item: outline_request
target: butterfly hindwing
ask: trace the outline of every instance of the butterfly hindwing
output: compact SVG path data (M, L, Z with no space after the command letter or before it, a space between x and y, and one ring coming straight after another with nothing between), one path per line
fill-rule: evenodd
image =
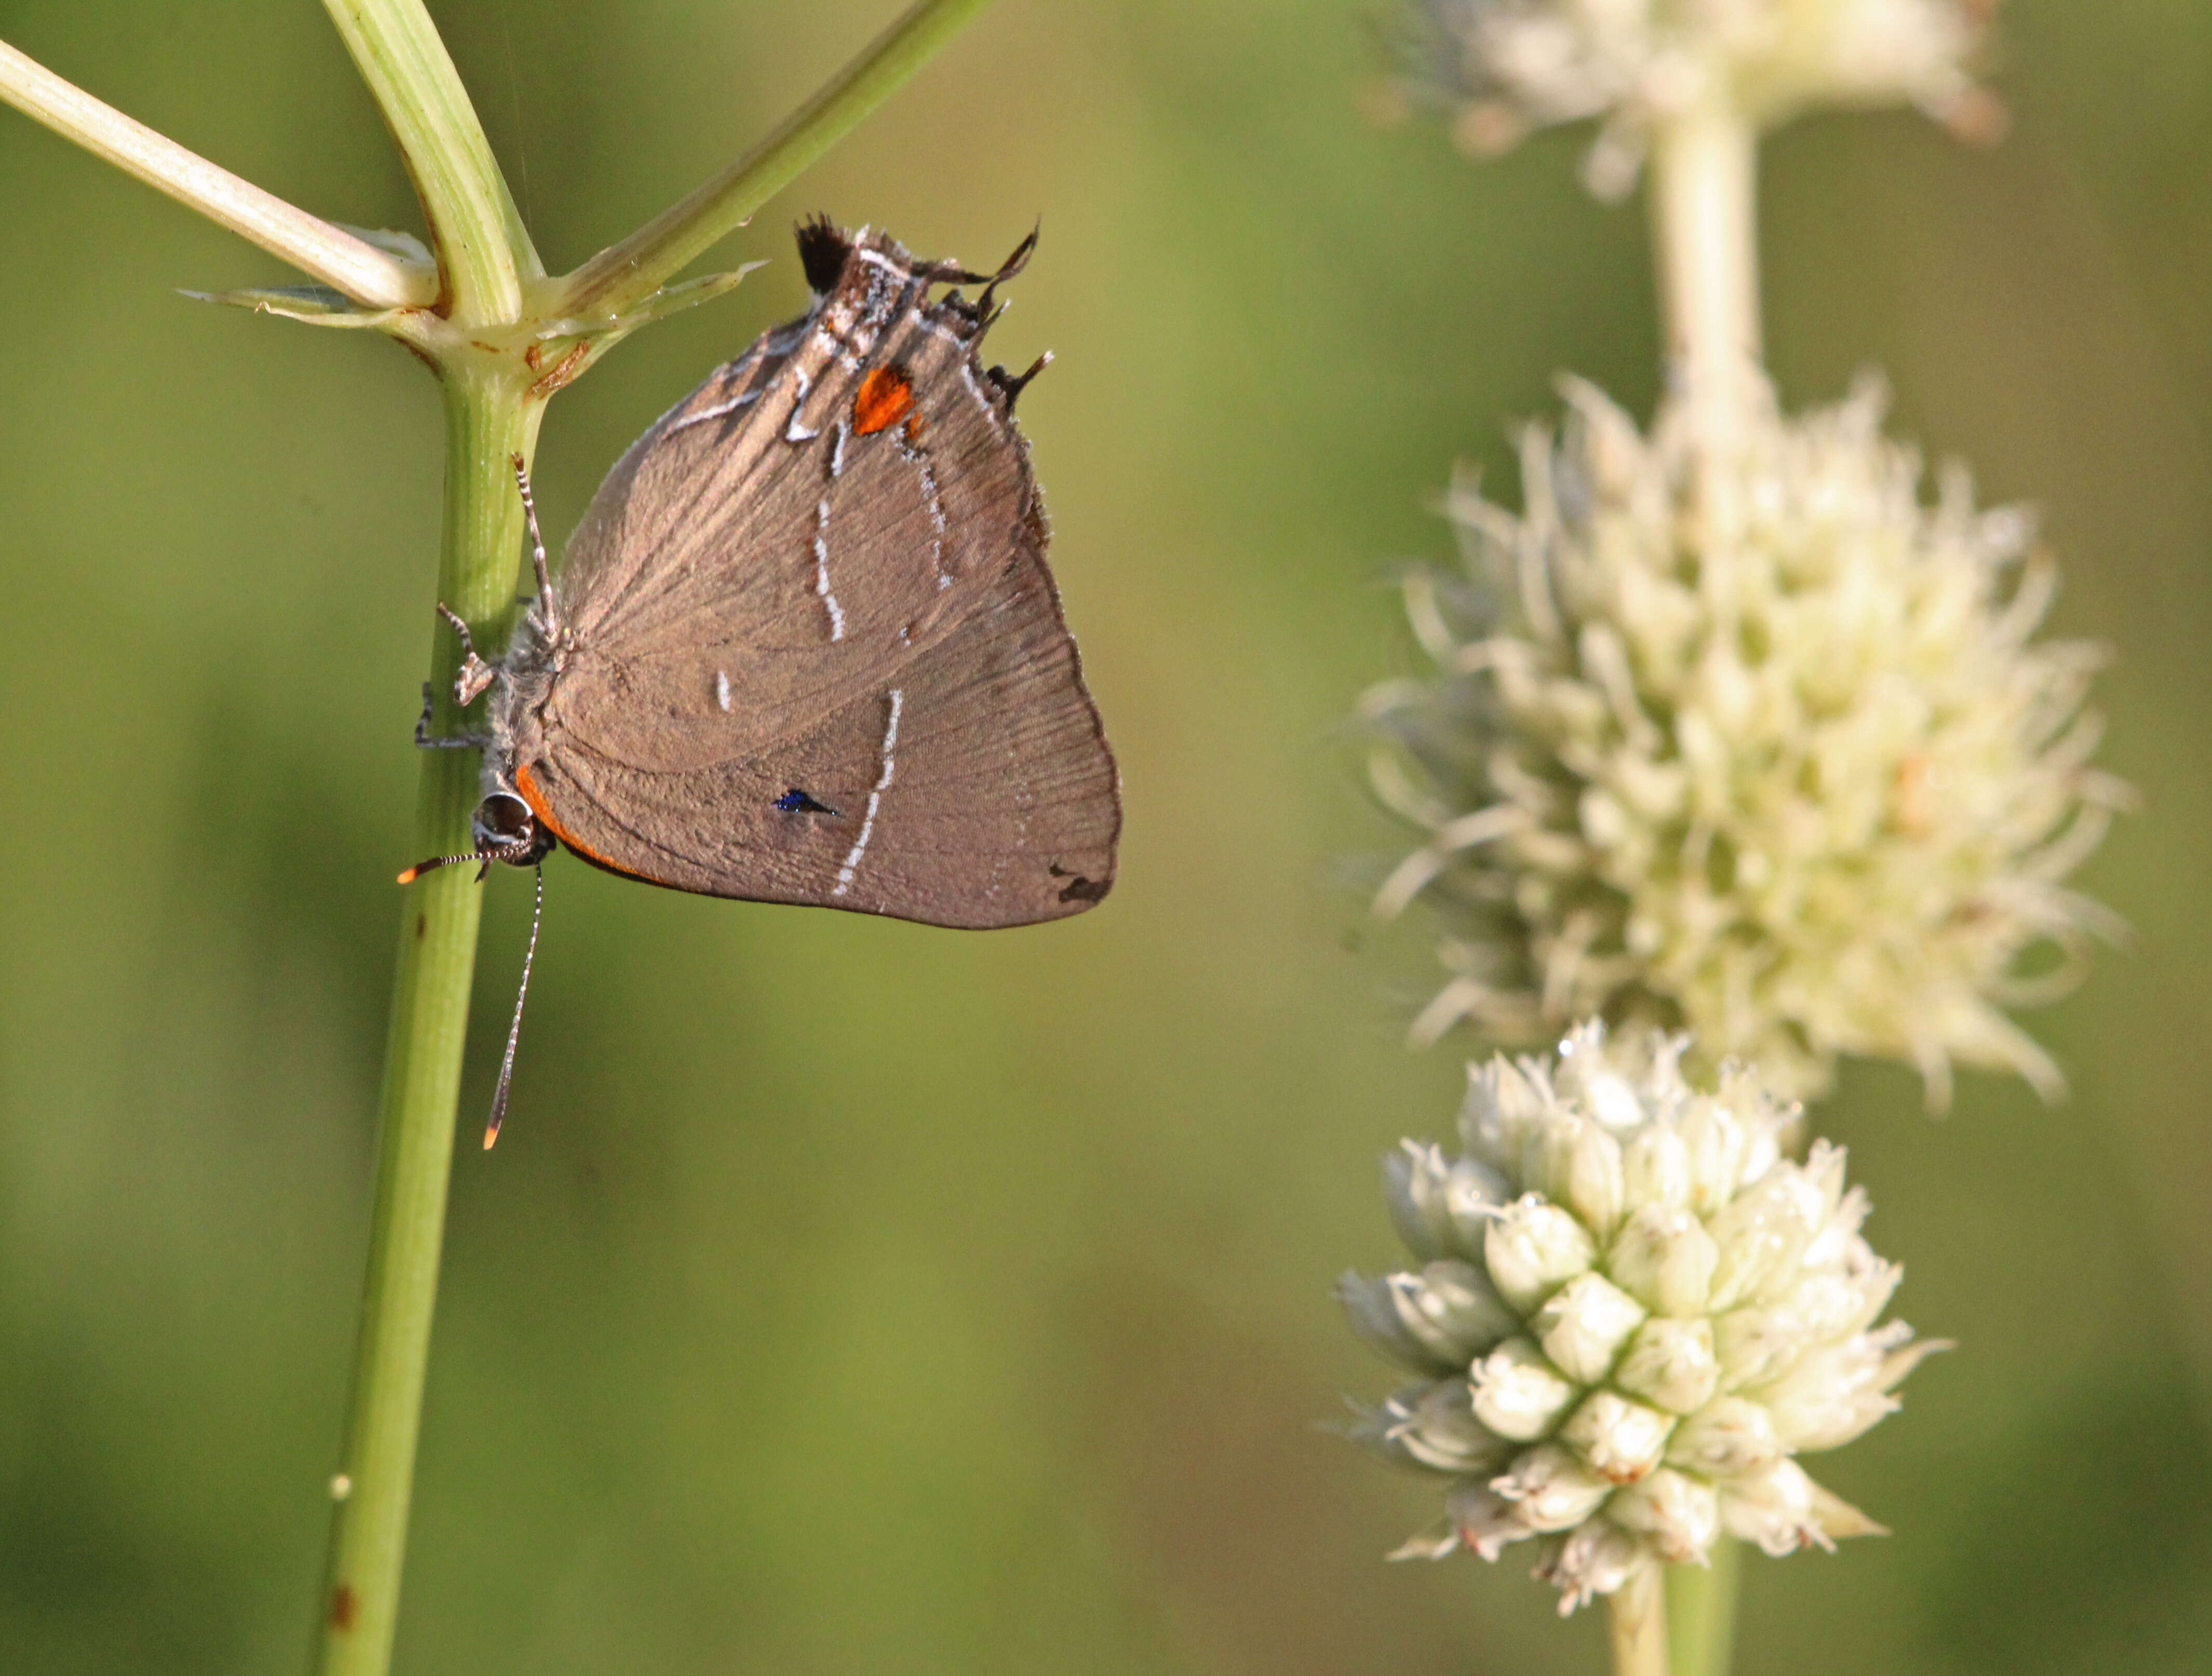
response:
M827 715L774 750L687 769L647 769L575 744L523 770L520 788L560 837L588 859L641 878L708 894L844 908L943 925L984 926L1027 923L1078 912L1103 896L1113 877L1120 811L1114 770L1045 571L1022 543L979 610L898 667L887 684Z
M925 280L894 244L863 239L810 316L764 338L665 416L613 470L573 541L556 593L573 641L555 674L516 783L544 822L587 859L645 879L708 894L835 906L957 926L1015 925L1081 911L1111 884L1120 816L1115 773L1044 562L1046 525L1006 388L980 367L973 347L987 319L957 301L931 304Z

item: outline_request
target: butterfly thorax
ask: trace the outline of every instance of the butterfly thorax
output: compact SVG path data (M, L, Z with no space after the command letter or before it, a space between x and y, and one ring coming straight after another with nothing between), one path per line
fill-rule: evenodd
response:
M542 754L544 731L544 711L570 649L567 635L556 632L549 641L541 617L540 607L534 602L518 624L507 650L495 668L488 705L489 736L483 756L482 788L483 795L517 792L517 770Z

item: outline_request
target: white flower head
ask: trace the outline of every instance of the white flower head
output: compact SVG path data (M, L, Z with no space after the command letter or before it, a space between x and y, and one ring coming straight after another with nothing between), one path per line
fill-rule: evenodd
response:
M1917 454L1881 435L1882 389L1868 380L1839 405L1786 420L1760 385L1729 458L1699 460L1683 402L1665 404L1648 438L1598 390L1570 381L1563 436L1532 430L1521 451L1524 510L1518 516L1459 482L1448 498L1465 569L1407 578L1408 615L1438 673L1383 684L1365 695L1377 795L1426 835L1377 893L1376 912L1393 915L1419 896L1438 911L1448 982L1414 1023L1419 1041L1463 1022L1503 1046L1540 1044L1582 1017L1692 1033L1709 1067L1736 1057L1788 1098L1823 1092L1840 1053L1900 1059L1919 1068L1940 1108L1954 1061L2019 1072L2048 1098L2063 1089L2057 1066L2002 1010L2063 993L2113 917L2062 883L2100 841L2127 788L2089 764L2101 724L2083 705L2098 649L2034 636L2056 583L2021 510L1977 510L1963 471L1946 470L1929 505ZM1585 1128L1552 1138L1542 1192L1611 1232L1620 1193L1702 1216L1755 1157L1723 1096L1669 1133L1626 1138L1591 1084ZM1647 1222L1640 1261L1695 1286L1706 1254ZM1727 538L1708 535L1698 495L1719 469L1740 515Z
M1991 133L2001 121L1997 105L1971 77L1993 0L1412 0L1399 33L1407 93L1453 108L1455 137L1478 155L1504 150L1532 129L1594 118L1601 125L1584 172L1593 191L1616 197L1633 183L1650 127L1689 108L1722 102L1759 126L1776 124L1807 107L1911 103L1972 138Z
M1850 1441L1898 1406L1893 1391L1933 1345L1899 1321L1876 1327L1899 1277L1860 1236L1864 1197L1844 1186L1842 1151L1818 1143L1802 1163L1788 1155L1797 1108L1774 1101L1741 1072L1702 1092L1681 1075L1682 1041L1657 1035L1614 1043L1593 1023L1561 1041L1558 1058L1472 1066L1458 1159L1409 1141L1384 1169L1394 1205L1406 1195L1410 1158L1421 1178L1487 1183L1484 1218L1415 1219L1419 1269L1340 1285L1355 1329L1376 1350L1425 1375L1359 1418L1352 1434L1388 1459L1448 1479L1444 1521L1393 1556L1441 1558L1463 1546L1493 1562L1513 1542L1536 1539L1537 1575L1559 1587L1563 1612L1614 1590L1648 1564L1702 1564L1724 1532L1778 1555L1881 1528L1808 1478L1795 1457ZM1617 1193L1559 1200L1586 1188L1593 1133L1620 1154Z

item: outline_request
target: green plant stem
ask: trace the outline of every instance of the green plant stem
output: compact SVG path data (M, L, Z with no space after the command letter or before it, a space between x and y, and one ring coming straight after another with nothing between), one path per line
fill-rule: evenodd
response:
M1761 388L1761 332L1756 233L1757 126L1717 94L1705 102L1659 124L1653 133L1649 191L1658 287L1670 372L1690 408L1698 511L1705 525L1701 543L1707 564L1735 550L1745 525L1738 460ZM1668 1565L1663 1591L1674 1676L1724 1676L1729 1658L1740 1549L1724 1536L1714 1545L1708 1566Z
M423 876L406 893L380 1114L379 1157L368 1273L340 1484L347 1486L335 1510L317 1667L322 1676L382 1676L390 1665L434 1307L482 892L471 868L454 865ZM521 513L509 457L533 452L541 407L513 377L449 366L443 378L448 462L439 596L473 624L488 625L492 646L511 610L521 544ZM416 839L423 856L466 850L479 770L475 752L434 750L422 753ZM459 638L440 622L434 661L441 730L454 726L449 696Z
M1733 492L1735 464L1757 386L1761 345L1755 229L1756 128L1720 95L1656 124L1651 141L1650 192L1658 286L1669 367L1691 409L1700 477L1699 495L1715 540L1730 540L1741 520Z
M1732 1652L1733 1629L1742 1552L1741 1544L1724 1536L1713 1544L1706 1566L1670 1565L1665 1569L1668 1637L1673 1676L1727 1676Z
M522 312L521 282L544 272L465 90L422 0L325 0L325 7L391 129L420 197L445 288L441 313L460 326L514 322Z
M561 282L559 304L546 312L583 316L619 313L652 293L750 216L922 68L990 0L920 0L764 140L726 169L624 240L595 255Z
M1758 361L1761 349L1755 234L1755 127L1717 98L1657 124L1652 137L1650 190L1660 291L1668 356L1692 383L1724 394Z
M589 361L540 366L539 342L589 332L575 316L600 316L599 348L641 322L734 283L735 275L693 283L623 319L902 86L989 0L921 0L762 144L684 200L564 280L548 282L461 82L421 0L324 0L399 147L424 209L438 270L402 260L245 182L84 94L0 42L0 98L371 308L395 313L369 322L399 337L441 373L448 460L439 596L495 647L512 614L523 523L510 459L532 457L544 399ZM368 1270L343 1461L331 1487L336 1500L316 1662L320 1676L385 1676L391 1662L434 1303L482 894L469 868L428 872L406 896L380 1108L379 1153ZM434 750L422 757L416 833L420 857L466 851L480 769L474 753ZM450 693L459 641L441 622L433 659L434 723L446 737L456 729Z
M436 296L436 275L425 265L404 261L238 177L84 92L4 42L0 42L0 100L10 104L56 132L369 308L425 307Z
M1647 1562L1638 1568L1621 1588L1607 1597L1613 1676L1668 1676L1668 1592L1662 1580L1660 1565Z

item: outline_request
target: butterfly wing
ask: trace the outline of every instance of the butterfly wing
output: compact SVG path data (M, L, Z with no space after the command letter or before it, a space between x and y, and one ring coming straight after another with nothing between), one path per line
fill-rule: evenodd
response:
M839 278L805 319L765 338L660 420L611 472L571 544L555 599L568 638L540 711L519 733L516 786L554 833L587 859L642 879L707 894L845 908L939 924L978 927L1026 923L1079 912L1103 896L1113 879L1120 814L1115 772L1044 561L1047 528L1006 386L980 367L974 349L988 317L963 303L928 301L926 273L886 240L848 246Z

